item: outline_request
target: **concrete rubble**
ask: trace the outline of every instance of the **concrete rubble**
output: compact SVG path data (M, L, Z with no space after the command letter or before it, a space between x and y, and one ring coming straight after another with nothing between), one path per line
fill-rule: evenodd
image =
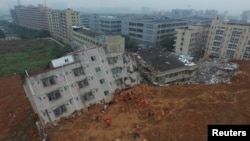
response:
M196 83L214 84L223 83L230 83L230 78L236 74L237 74L238 70L238 65L235 63L228 62L228 60L224 59L207 59L207 60L199 62L199 66L197 74Z

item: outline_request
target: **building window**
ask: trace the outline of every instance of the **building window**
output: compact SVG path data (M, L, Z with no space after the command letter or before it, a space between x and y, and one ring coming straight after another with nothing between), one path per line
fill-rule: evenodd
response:
M88 92L83 95L83 97L85 101L89 101L93 99L94 99L94 95L93 95L92 91Z
M105 79L100 79L99 82L100 80L100 84L104 84L105 83Z
M58 117L67 111L65 104L62 105L55 109L53 111L55 115L55 117Z
M96 60L96 56L91 56L91 61L95 61Z
M46 87L56 84L56 83L53 76L51 77L50 77L42 79L43 86Z
M102 68L99 67L95 68L96 73L97 72L100 72L102 70L100 69Z
M104 94L106 97L109 93L109 91L107 89L105 92L104 90Z
M83 68L84 67L78 67L80 68L73 69L74 74L75 76L84 75L85 74Z
M122 84L122 79L119 79L115 80L116 85L119 86Z
M86 79L83 80L78 82L77 81L79 88L83 88L89 85L88 80Z
M119 75L122 71L122 67L118 67L111 69L111 70L114 76Z
M113 64L117 63L118 59L118 56L114 57L107 58L109 64Z
M47 95L47 96L49 100L49 101L53 101L59 99L61 96L60 92L58 91L60 90L57 90L52 92L48 94Z

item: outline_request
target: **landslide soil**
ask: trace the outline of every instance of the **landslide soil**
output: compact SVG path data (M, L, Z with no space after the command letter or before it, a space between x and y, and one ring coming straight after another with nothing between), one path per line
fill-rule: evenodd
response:
M140 140L151 141L183 141L192 141L196 140L203 141L207 141L207 124L250 124L250 61L237 61L240 67L241 73L233 77L230 84L204 85L200 84L190 85L175 85L167 87L157 87L145 85L138 85L121 93L130 93L137 96L141 99L146 99L150 104L138 107L138 99L134 100L120 100L109 106L106 111L102 113L103 104L98 104L90 107L89 111L81 113L69 118L64 118L59 122L57 126L49 126L46 130L51 141L71 140L74 141L115 141L116 139L120 141ZM36 116L33 112L28 100L25 95L19 77L11 77L0 80L0 109L1 113L0 118L0 139L13 140L40 140L36 130L35 124ZM108 127L99 117L99 120L93 120L94 114L111 119L111 123ZM139 130L140 136L133 140L132 133ZM153 111L155 116L148 116L148 111ZM118 95L115 99L119 99Z

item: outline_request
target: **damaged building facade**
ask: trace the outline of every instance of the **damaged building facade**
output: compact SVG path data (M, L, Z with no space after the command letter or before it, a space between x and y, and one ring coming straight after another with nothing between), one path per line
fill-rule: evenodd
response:
M181 61L182 59L183 58L178 58L174 55L169 53L165 53L160 49L148 49L150 50L145 50L138 52L138 55L136 59L138 63L138 65L137 66L143 77L153 84L159 85L172 84L176 84L191 83L195 78L195 77L198 67L196 64L189 62L185 62Z
M51 61L50 65L50 69L38 74L28 76L28 73L23 86L34 110L38 115L43 124L50 123L55 123L62 117L67 117L76 111L88 109L92 104L111 101L113 96L113 92L118 89L122 89L138 83L134 81L137 78L133 78L134 67L132 62L129 58L125 56L123 51L117 52L111 52L109 46L85 46L84 49L72 52L62 57Z

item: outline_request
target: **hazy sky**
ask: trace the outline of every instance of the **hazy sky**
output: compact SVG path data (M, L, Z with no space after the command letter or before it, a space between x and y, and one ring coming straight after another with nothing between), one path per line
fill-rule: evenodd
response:
M188 8L188 4L190 9L202 10L211 9L216 9L220 12L222 12L226 10L231 14L235 14L239 15L242 11L246 10L250 10L250 0L46 0L47 5L48 7L52 7L53 8L54 6L64 8L88 8L92 9L105 8L128 8L140 10L142 6L143 7L147 7L158 10L170 10L176 8L183 9ZM0 10L9 9L9 8L13 8L13 6L17 4L17 0L0 0ZM31 5L44 4L45 0L20 0L21 4L26 5Z

